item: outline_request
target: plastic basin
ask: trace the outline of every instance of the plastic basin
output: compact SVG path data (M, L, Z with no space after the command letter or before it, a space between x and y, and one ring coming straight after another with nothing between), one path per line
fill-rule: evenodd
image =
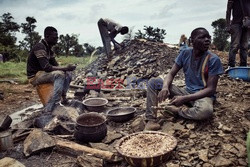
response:
M230 77L236 79L242 79L244 81L250 82L250 67L232 67L234 68L230 68L227 72Z

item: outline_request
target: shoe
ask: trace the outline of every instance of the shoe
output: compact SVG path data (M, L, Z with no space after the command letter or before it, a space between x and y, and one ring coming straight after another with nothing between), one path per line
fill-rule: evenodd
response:
M161 129L161 128L160 124L159 124L154 121L148 121L145 126L144 131L156 131Z
M178 111L180 111L180 107L177 107L173 105L167 105L169 106L165 106L165 110L162 110L161 113L164 117L177 117L178 115Z

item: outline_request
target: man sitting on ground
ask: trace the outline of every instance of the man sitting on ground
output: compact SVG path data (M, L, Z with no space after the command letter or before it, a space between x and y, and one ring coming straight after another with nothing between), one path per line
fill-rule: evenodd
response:
M42 84L49 83L53 83L54 87L52 96L49 100L44 109L45 112L52 112L56 104L58 104L62 97L62 104L67 102L66 96L72 77L70 71L75 70L76 66L70 64L64 67L59 66L55 58L54 53L51 49L58 41L58 35L57 30L53 27L45 27L44 34L44 39L43 39L33 47L28 58L27 63L27 76L31 84L35 86Z
M208 50L209 46L211 43L211 37L208 31L204 28L197 28L192 31L191 36L191 42L194 48L188 48L184 50L180 53L176 59L174 64L171 70L163 81L161 78L156 78L150 79L148 83L147 94L147 107L145 117L147 123L144 130L156 130L160 129L160 125L157 122L157 110L156 106L167 98L171 98L170 104L165 106L165 115L167 111L173 115L177 116L178 115L182 117L187 119L198 120L204 120L210 118L213 114L213 103L215 99L216 88L218 83L219 75L224 73L222 65L219 57L209 51ZM182 67L185 77L186 89L180 88L172 84L172 82L177 73ZM188 107L184 104L188 104L192 107Z

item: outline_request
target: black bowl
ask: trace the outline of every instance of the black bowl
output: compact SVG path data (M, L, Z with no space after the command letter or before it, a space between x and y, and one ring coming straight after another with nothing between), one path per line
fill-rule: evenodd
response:
M76 123L74 134L74 136L78 141L83 142L99 142L103 139L104 139L107 133L106 118L103 116L99 114L94 112L89 112L91 113L86 113L82 114L77 118Z
M124 122L128 121L134 117L134 113L136 112L136 108L132 107L117 107L119 108L112 109L107 112L107 118L112 121L117 122Z

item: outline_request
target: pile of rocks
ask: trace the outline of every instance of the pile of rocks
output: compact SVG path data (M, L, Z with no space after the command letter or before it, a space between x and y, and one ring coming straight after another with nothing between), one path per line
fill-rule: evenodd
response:
M94 77L103 81L110 79L118 79L122 80L122 85L127 86L128 82L136 82L149 79L152 77L157 77L167 73L173 64L174 60L178 53L178 48L170 47L166 44L153 42L142 40L133 40L126 43L124 48L121 50L113 52L113 58L111 61L107 61L107 57L103 54L98 56L96 60L85 69L77 74L77 77L73 84L78 85L83 85L87 82L86 77Z

